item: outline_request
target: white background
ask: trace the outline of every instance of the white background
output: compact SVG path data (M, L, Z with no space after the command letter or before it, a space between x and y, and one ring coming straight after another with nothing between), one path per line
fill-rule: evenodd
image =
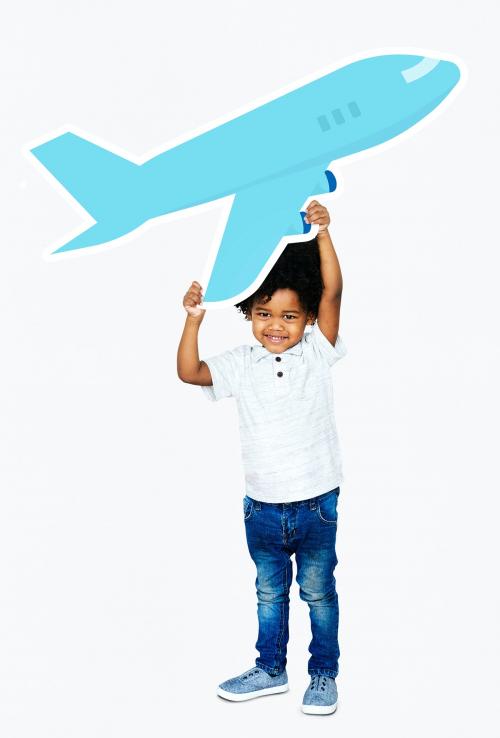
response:
M1 23L1 186L0 583L0 731L3 738L104 738L198 734L254 736L266 731L295 736L312 729L321 735L454 738L498 735L498 387L498 128L498 16L495 2L266 2L33 2L11 4ZM242 504L244 492L235 402L208 403L199 388L181 383L176 374L176 353L185 318L181 300L192 279L200 279L218 217L217 208L172 222L159 221L123 245L49 263L41 257L48 247L81 223L81 216L20 152L24 144L69 122L137 157L350 55L373 49L409 46L457 55L469 68L469 83L445 113L401 143L338 169L345 188L332 209L331 231L343 271L344 285L340 331L349 353L332 371L345 477L340 496L336 575L340 606L339 708L333 717L307 716L299 710L308 679L309 613L292 582L288 668L290 692L237 704L216 697L217 684L253 666L257 633L255 568L246 548ZM249 325L234 308L207 313L201 329L201 357L254 340Z

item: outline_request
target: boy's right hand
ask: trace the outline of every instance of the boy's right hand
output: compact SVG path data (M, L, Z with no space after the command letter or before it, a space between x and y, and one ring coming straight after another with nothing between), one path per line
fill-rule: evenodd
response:
M197 282L193 281L188 291L185 295L183 301L183 305L189 315L193 317L202 317L207 310L197 307L202 301L203 298L201 285Z

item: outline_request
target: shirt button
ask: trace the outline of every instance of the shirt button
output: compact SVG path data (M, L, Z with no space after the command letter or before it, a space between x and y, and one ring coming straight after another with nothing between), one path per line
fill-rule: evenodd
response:
M281 357L278 356L276 357L275 358L276 361L281 361Z
M283 376L283 372L282 371L278 371L277 374L278 377L282 377Z

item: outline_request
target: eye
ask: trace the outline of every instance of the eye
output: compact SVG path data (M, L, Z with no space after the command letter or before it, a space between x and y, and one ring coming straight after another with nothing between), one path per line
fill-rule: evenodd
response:
M257 311L257 316L262 317L266 317L270 315L270 313L263 311ZM284 314L285 319L286 318L294 319L298 316L296 316L292 314Z

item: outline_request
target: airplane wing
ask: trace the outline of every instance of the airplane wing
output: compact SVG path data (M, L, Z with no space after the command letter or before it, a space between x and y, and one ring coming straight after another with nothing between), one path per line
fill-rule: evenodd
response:
M291 236L290 241L310 240L310 224L304 224L300 210L307 198L314 194L335 189L335 179L330 171L320 184L318 168L297 171L282 177L269 179L242 189L236 193L221 242L206 284L203 306L209 303L220 303L235 304L254 292L269 273L287 244L286 236Z

